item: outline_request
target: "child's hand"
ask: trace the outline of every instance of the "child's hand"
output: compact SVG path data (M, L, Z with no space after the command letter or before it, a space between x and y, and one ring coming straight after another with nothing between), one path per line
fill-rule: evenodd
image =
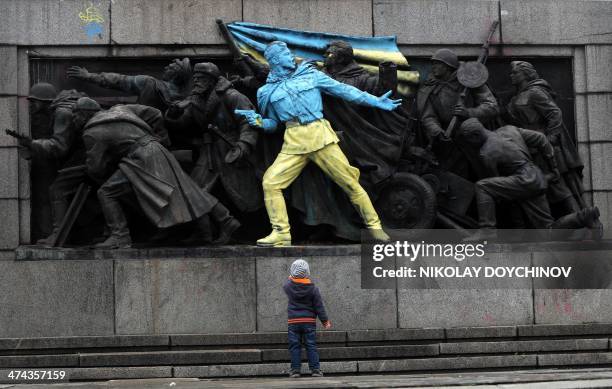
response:
M331 321L326 321L323 325L324 329L330 329L332 328L332 324Z

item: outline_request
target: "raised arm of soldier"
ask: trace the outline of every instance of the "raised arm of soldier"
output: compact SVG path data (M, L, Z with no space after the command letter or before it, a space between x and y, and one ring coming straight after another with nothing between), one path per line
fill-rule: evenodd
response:
M148 80L152 76L140 75L132 76L109 72L95 73L90 73L85 67L73 66L68 69L66 73L68 77L96 84L105 88L120 90L126 92L138 94L144 89Z
M311 121L323 118L321 92L340 98L355 104L377 108L392 112L401 105L402 99L390 99L391 90L379 97L370 94L352 86L337 81L313 68L308 71L310 77L303 77L303 82L294 86L288 87L286 91L295 97L295 104L299 105L300 117L305 122ZM274 132L280 122L285 122L294 119L282 109L273 108L271 104L267 104L265 96L261 100L258 92L258 101L259 107L266 117L264 117L252 110L235 110L237 114L245 116L251 126L263 128L265 132Z

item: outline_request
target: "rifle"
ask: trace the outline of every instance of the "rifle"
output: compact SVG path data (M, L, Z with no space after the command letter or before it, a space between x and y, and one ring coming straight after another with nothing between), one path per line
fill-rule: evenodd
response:
M15 131L9 129L5 129L5 133L10 136L16 138L18 141L25 141L24 143L31 144L32 140L32 138L28 136L20 134ZM26 146L21 144L21 142L20 145L24 146Z
M495 20L492 24L486 39L483 45L482 45L480 54L476 62L484 65L488 57L490 41L497 28L499 21ZM459 118L454 114L445 132L445 137L450 138ZM463 104L463 103L468 91L468 87L464 87L461 92L457 104Z
M51 243L51 247L63 247L75 222L83 207L90 191L91 187L85 183L80 183L76 193L71 202L66 214L62 220L58 230L58 232ZM81 166L74 168L79 170L83 167Z
M227 25L220 19L216 19L216 22L224 39L228 46L233 58L236 62L239 69L243 77L255 75L253 71L248 64L244 61L243 56L234 39L227 27Z

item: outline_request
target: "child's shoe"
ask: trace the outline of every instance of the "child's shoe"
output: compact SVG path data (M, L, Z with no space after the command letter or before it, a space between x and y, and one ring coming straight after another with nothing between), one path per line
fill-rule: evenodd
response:
M323 377L324 375L322 371L318 369L316 369L312 371L311 376L314 377Z
M289 374L289 378L300 378L300 372L296 370L291 370Z

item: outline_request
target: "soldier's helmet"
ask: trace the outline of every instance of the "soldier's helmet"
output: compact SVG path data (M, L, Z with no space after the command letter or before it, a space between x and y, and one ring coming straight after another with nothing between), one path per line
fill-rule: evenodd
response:
M85 111L96 112L101 110L101 108L99 104L94 100L90 98L86 97L82 97L77 100L74 110L75 111Z
M457 69L459 65L458 57L452 50L443 48L436 51L430 60L434 61L438 61L442 62L451 67Z
M45 101L50 102L54 100L57 96L57 92L54 86L48 83L42 82L41 83L37 83L32 86L29 93L28 99L33 100Z
M215 64L209 62L206 62L202 63L198 63L194 66L194 70L193 71L194 75L198 73L202 74L206 74L211 76L217 78L221 76L221 73L219 69Z

